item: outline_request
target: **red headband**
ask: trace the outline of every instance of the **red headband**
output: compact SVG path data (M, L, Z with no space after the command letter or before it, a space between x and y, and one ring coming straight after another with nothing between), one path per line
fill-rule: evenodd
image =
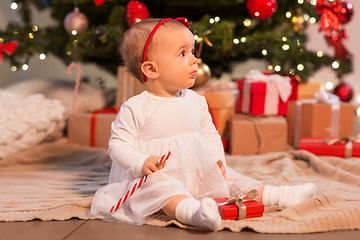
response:
M144 49L142 62L143 64L146 60L147 56L147 52L151 41L155 33L162 24L168 21L174 20L180 22L186 26L188 29L189 27L189 23L187 19L183 17L180 17L175 19L167 18L166 18L162 20L154 27L149 36L146 42ZM146 82L147 80L147 78L145 74L143 74L143 81Z

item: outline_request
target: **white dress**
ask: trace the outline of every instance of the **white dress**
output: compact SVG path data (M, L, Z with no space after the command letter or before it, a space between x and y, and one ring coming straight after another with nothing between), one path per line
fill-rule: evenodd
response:
M205 98L191 90L181 90L179 97L171 98L165 98L154 96L146 91L131 98L123 104L116 119L112 124L112 130L109 142L109 153L113 162L110 174L109 185L98 190L95 194L91 209L91 214L104 220L126 222L136 224L142 224L145 217L162 209L167 203L171 197L179 195L189 195L199 200L205 197L219 198L226 197L239 192L233 185L236 178L236 185L243 193L262 187L262 182L243 176L228 168L225 180L217 164L217 160L222 160L226 167L224 152L220 137L213 124L210 116ZM171 155L163 169L149 175L146 182L114 213L110 212L111 207L142 177L141 168L146 158L152 155L160 156L166 153L171 150Z

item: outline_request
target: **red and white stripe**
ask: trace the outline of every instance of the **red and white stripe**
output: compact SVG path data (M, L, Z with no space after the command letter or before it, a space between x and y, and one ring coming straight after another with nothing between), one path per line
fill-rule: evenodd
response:
M125 195L118 201L116 205L113 206L110 210L110 212L114 213L132 194L139 188L140 188L143 183L147 180L147 175L145 175L130 189L132 190L127 191ZM163 155L158 161L159 166L160 165L170 157L171 152L169 151L168 153Z

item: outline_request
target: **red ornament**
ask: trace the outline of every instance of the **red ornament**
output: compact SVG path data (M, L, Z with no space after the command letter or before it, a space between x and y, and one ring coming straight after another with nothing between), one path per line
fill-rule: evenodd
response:
M133 0L131 0L127 5L126 11L126 15L127 21L130 26L137 22L138 22L147 18L150 16L149 11L145 4L141 2Z
M334 89L333 93L339 97L341 101L345 102L349 102L352 99L353 95L353 91L352 87L348 84L344 83L341 83Z
M277 8L277 1L275 0L247 0L247 9L250 15L255 18L262 20L268 19L269 18L274 14Z
M106 0L94 0L95 5L98 6L99 6L105 3ZM113 0L109 0L107 1L111 1Z
M332 33L330 32L334 30L338 31L339 29L339 21L337 16L333 11L328 8L324 8L323 12L319 21L319 31L325 31L327 35L330 35Z
M344 24L350 21L353 15L353 7L351 3L345 1L340 3L336 2L333 3L334 7L333 9L337 16L340 24Z
M0 63L2 62L3 54L3 52L10 56L10 55L14 54L13 53L16 49L18 45L18 42L16 41L11 41L13 42L5 43L0 42Z

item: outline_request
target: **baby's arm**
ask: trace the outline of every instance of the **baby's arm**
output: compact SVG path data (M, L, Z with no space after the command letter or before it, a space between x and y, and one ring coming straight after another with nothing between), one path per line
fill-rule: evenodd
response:
M150 156L144 155L140 153L134 149L134 145L138 134L138 130L141 126L139 116L131 106L128 106L127 103L124 103L121 108L115 120L111 126L111 136L109 142L109 155L116 165L125 171L132 174L135 177L140 177L143 175L142 170L144 163Z

